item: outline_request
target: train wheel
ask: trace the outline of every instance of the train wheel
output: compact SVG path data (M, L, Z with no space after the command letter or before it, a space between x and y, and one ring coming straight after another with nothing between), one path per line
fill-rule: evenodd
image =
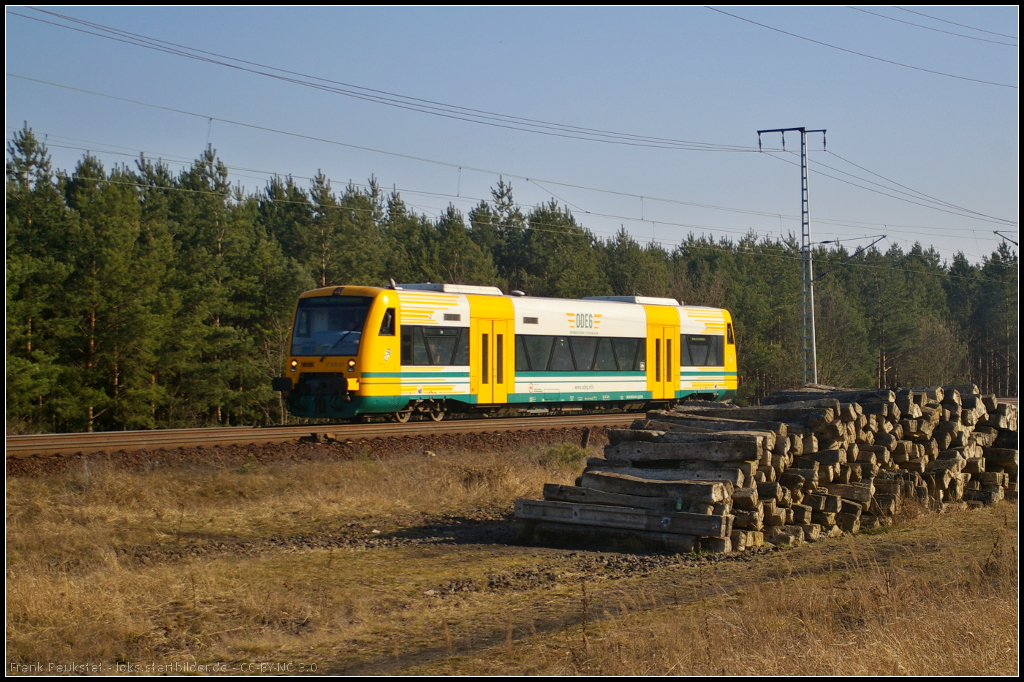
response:
M446 413L443 408L436 408L428 411L430 418L433 422L441 422L444 418Z
M413 412L412 408L407 408L407 409L395 412L394 416L397 422L403 424L409 422Z

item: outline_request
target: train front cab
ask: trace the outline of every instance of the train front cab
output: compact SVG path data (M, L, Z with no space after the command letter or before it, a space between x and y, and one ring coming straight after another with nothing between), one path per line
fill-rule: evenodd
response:
M312 418L348 418L364 412L393 412L401 407L397 389L400 373L399 302L395 291L373 287L344 286L323 288L303 293L297 303L292 332L290 353L285 376L274 379L274 389L283 391L289 411L296 416Z
M314 418L349 418L362 414L395 414L403 421L416 409L439 421L447 408L469 412L475 405L501 407L506 403L514 380L514 339L513 310L510 298L499 295L454 294L420 285L409 285L403 290L348 286L323 288L302 294L297 305L287 377L274 379L274 389L284 391L289 411L296 416ZM437 349L419 347L445 330L460 333L459 344L465 344L466 356L456 349L454 357L443 363L432 357ZM357 308L355 301L367 301L365 317L358 332L344 329L352 321L339 311ZM492 289L466 286L460 289ZM320 310L318 317L309 311Z

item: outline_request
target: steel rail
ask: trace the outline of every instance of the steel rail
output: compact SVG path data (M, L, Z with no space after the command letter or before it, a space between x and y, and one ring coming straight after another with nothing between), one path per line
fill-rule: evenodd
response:
M348 424L328 424L270 427L225 427L53 434L8 435L6 439L6 458L13 458L172 448L181 447L277 444L296 440L314 433L332 433L337 441L351 441L408 436L493 433L526 430L547 430L559 428L582 428L592 426L612 426L631 423L634 419L644 417L643 413L619 413L545 417L452 420L447 422L431 422Z

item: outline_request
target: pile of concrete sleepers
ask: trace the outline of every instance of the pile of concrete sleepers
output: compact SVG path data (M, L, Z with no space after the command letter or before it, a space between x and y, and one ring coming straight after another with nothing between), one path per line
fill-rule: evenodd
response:
M615 544L672 551L732 551L774 543L798 543L889 524L909 497L937 510L963 505L978 506L1017 498L1018 439L1016 406L979 393L974 385L899 390L856 390L817 386L769 396L756 408L687 401L670 411L653 411L627 429L610 430L604 458L590 458L575 486L545 484L543 500L516 500L516 514L528 541Z

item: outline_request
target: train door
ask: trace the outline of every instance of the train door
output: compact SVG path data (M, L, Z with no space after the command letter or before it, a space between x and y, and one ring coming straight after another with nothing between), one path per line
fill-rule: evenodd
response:
M654 400L674 400L679 386L679 313L674 307L664 306L645 306L647 314L647 383Z
M476 321L476 342L479 352L475 354L476 366L473 373L478 383L477 390L478 402L482 404L502 403L507 402L508 384L512 380L510 347L512 346L510 334L511 324L508 320L481 320Z
M656 325L649 325L648 329L647 348L647 373L648 385L652 392L652 399L658 400L675 398L679 382L678 342L679 336L678 327L672 327Z

